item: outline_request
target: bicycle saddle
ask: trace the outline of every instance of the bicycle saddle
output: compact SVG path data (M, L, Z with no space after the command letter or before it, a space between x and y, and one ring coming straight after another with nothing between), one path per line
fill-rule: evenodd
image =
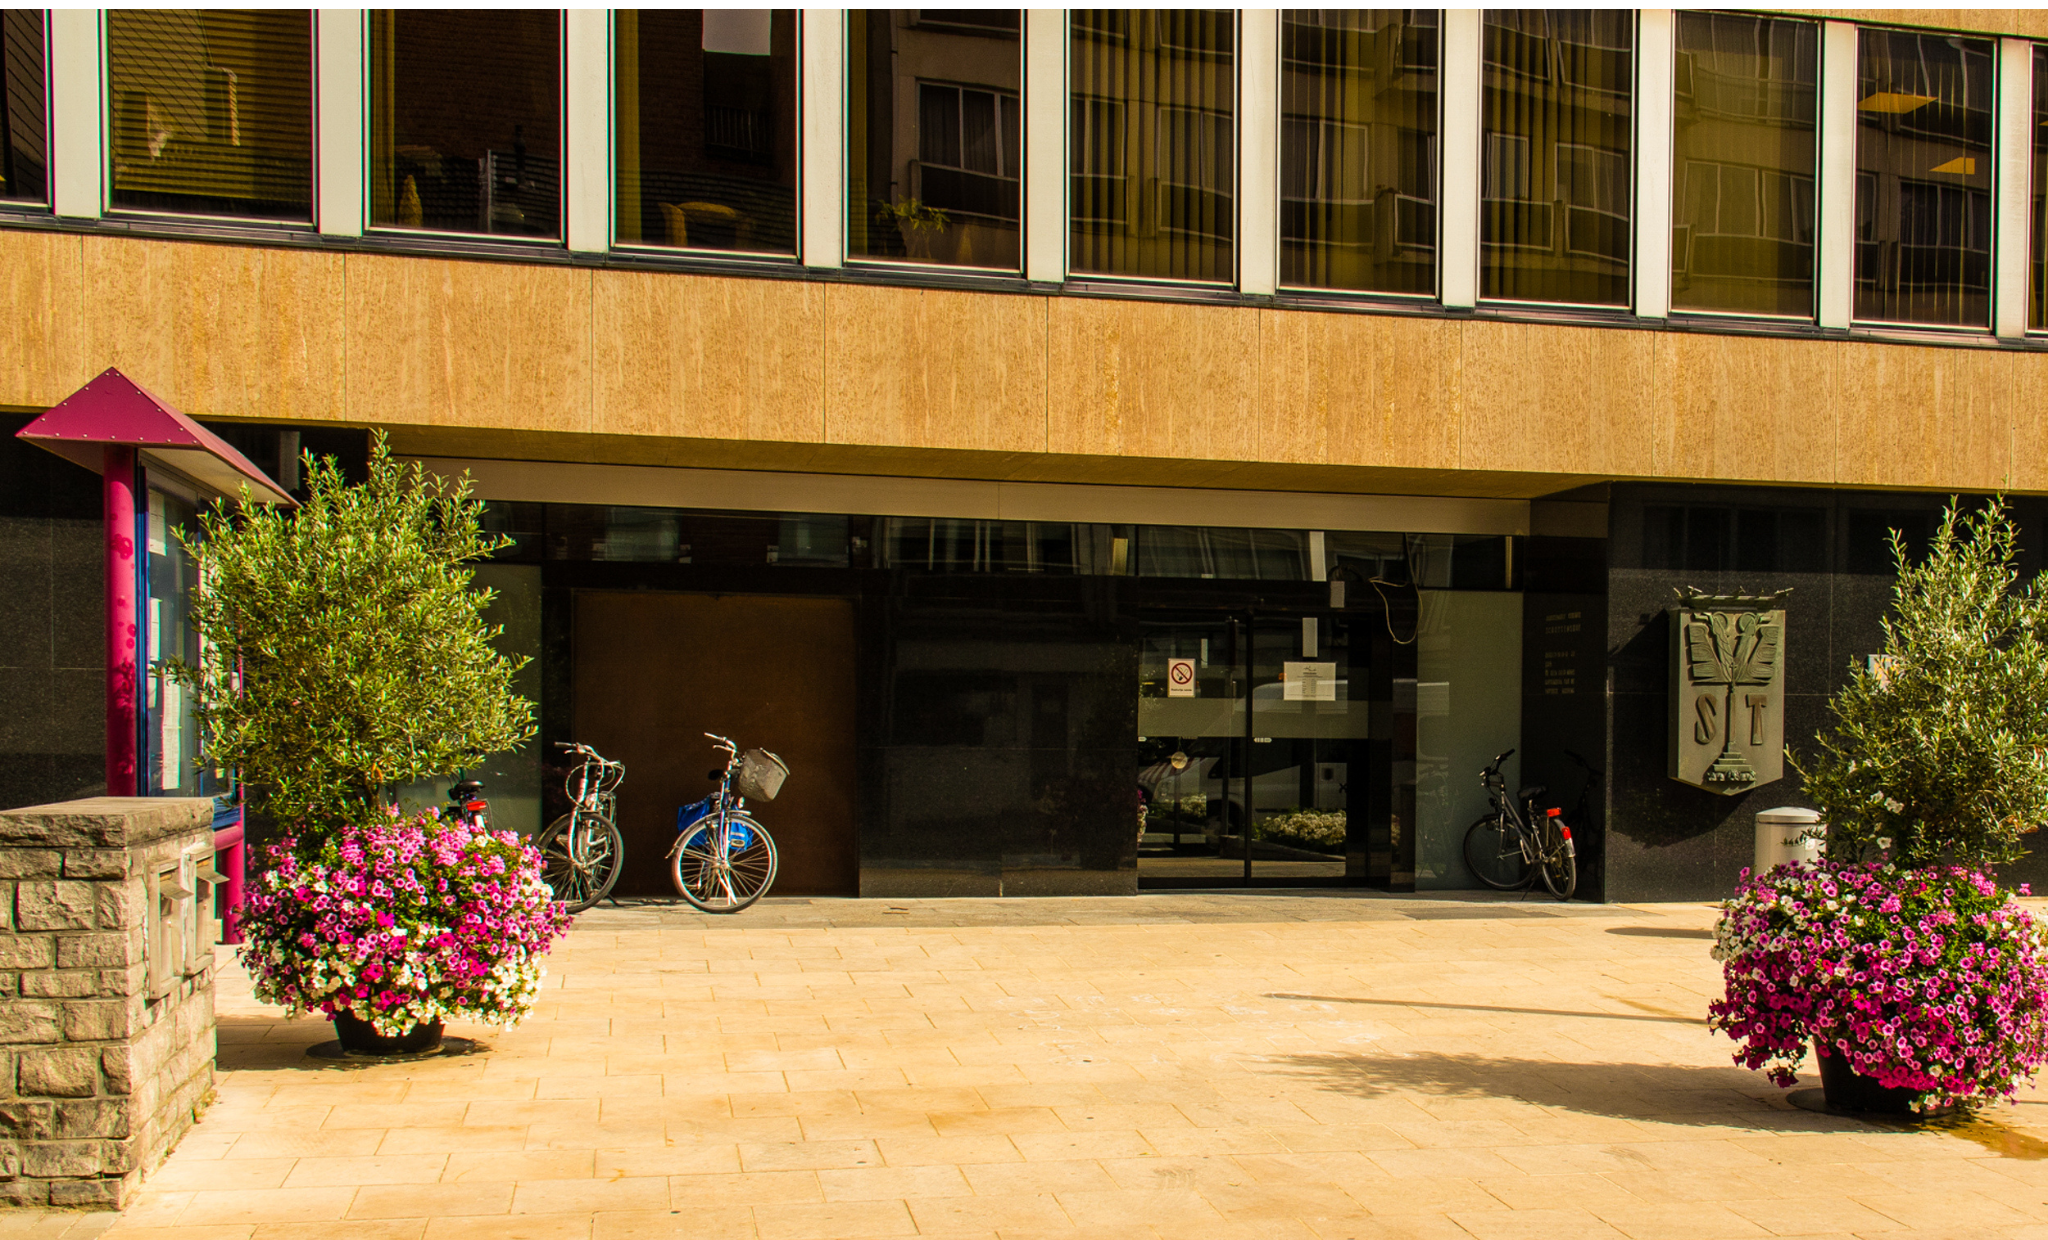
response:
M1521 801L1533 800L1547 793L1547 785L1536 784L1525 787L1517 795L1517 799Z

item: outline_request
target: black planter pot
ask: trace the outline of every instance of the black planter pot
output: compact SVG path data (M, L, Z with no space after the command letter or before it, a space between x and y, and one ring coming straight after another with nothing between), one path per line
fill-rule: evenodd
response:
M1816 1042L1816 1052L1825 1100L1831 1108L1882 1114L1911 1115L1911 1102L1919 1096L1917 1091L1900 1087L1883 1087L1875 1078L1858 1073L1852 1068L1846 1055L1838 1052L1833 1053Z
M332 1018L336 1036L344 1050L353 1053L372 1055L392 1055L419 1054L434 1050L441 1044L444 1031L443 1022L415 1026L405 1034L394 1037L379 1034L371 1023L344 1011L336 1011Z

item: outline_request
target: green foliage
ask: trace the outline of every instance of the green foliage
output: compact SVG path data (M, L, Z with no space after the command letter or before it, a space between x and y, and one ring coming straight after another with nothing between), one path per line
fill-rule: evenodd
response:
M202 536L185 542L200 564L201 580L193 617L204 643L199 667L173 664L173 673L196 690L209 760L224 768L239 768L255 807L317 835L361 818L382 801L386 787L462 768L532 737L534 705L512 691L512 677L528 660L503 657L491 645L501 631L480 618L493 592L472 588L469 564L507 544L481 531L482 502L470 498L467 477L455 484L392 460L382 434L374 441L366 485L349 486L334 459L305 458L310 498L300 509L216 504L201 517Z
M1951 502L1924 562L1913 565L1896 530L1891 543L1898 576L1876 669L1858 667L1829 704L1835 722L1810 770L1799 766L1807 794L1826 818L1829 858L1855 862L1873 848L1890 848L1895 863L1908 868L1948 863L1976 866L2008 863L2024 853L2020 838L2048 821L2048 600L2032 587L2016 588L2015 527L2001 501L1966 516Z

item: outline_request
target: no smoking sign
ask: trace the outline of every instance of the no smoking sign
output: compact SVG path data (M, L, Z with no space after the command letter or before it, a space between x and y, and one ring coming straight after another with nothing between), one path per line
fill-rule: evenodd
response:
M1168 697L1195 697L1196 667L1194 659L1173 658L1168 661Z

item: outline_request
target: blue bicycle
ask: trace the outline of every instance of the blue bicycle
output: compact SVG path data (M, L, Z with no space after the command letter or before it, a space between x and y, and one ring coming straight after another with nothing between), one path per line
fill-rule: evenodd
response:
M677 818L678 837L670 852L672 878L678 892L694 907L709 913L735 913L751 905L769 890L776 875L777 855L772 837L745 809L746 798L770 801L777 795L789 771L778 756L758 748L741 753L729 738L706 733L729 758L723 770L711 770L709 777L719 782L718 790L702 800L679 808Z

